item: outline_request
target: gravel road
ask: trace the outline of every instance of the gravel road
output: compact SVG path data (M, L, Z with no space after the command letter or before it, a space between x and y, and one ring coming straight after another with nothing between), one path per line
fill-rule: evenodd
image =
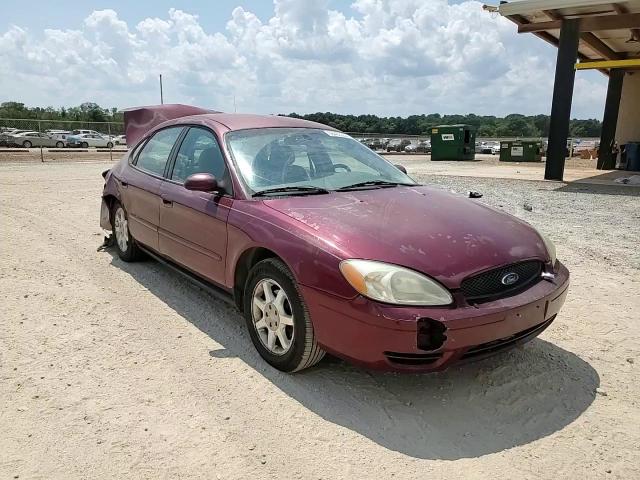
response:
M432 375L401 375L366 372L332 358L296 376L283 374L265 365L254 350L239 313L152 261L126 265L110 252L96 252L102 238L98 223L101 172L109 163L0 164L0 284L4 293L0 333L0 478L283 478L326 479L493 478L640 478L640 377L638 373L640 342L640 200L637 189L536 182L429 176L414 172L421 181L464 193L468 190L483 192L481 200L525 219L556 239L558 255L572 271L572 286L565 307L554 324L538 339L524 347L492 358Z

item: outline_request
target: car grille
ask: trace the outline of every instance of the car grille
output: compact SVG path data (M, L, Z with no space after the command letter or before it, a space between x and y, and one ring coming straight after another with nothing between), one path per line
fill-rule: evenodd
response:
M462 281L461 286L461 290L467 300L475 303L479 303L493 300L513 295L531 286L541 279L541 274L543 265L542 262L533 260L518 263L488 271L468 278ZM517 274L518 278L513 284L507 285L503 284L503 279L510 274Z

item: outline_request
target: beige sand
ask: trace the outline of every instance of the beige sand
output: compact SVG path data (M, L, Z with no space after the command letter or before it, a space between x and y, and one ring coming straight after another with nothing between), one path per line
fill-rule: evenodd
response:
M640 223L639 197L570 190L538 182L489 183L479 179L450 177L439 181L447 188L467 189L470 184L486 194L484 200L523 216L558 239L558 253L572 271L572 288L565 307L554 325L526 347L484 361L432 375L400 375L365 372L331 358L301 375L284 375L265 365L254 351L239 314L152 261L126 265L108 252L95 252L102 239L98 221L102 163L0 164L0 284L2 291L0 334L0 478L254 478L355 479L640 478L640 355L640 281L637 257ZM533 212L522 209L522 201L531 201Z

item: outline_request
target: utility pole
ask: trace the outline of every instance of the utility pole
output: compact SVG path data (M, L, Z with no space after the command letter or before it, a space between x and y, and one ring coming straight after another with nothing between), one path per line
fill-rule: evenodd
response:
M160 96L161 104L163 104L163 87L162 78L162 74L159 75L160 92Z

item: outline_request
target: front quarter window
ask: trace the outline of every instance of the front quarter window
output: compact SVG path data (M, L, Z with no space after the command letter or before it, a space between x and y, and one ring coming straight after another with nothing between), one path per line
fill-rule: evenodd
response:
M191 127L184 137L176 156L172 173L170 178L174 181L182 183L192 174L201 173L210 173L218 180L219 185L223 187L226 193L231 193L231 182L224 158L223 154L213 133L203 128L197 127Z
M408 176L374 152L346 134L331 130L303 128L264 128L231 132L226 135L226 141L241 178L251 191L255 193L269 189L292 187L312 187L330 190L334 190L365 182L383 182L391 184L416 184Z

